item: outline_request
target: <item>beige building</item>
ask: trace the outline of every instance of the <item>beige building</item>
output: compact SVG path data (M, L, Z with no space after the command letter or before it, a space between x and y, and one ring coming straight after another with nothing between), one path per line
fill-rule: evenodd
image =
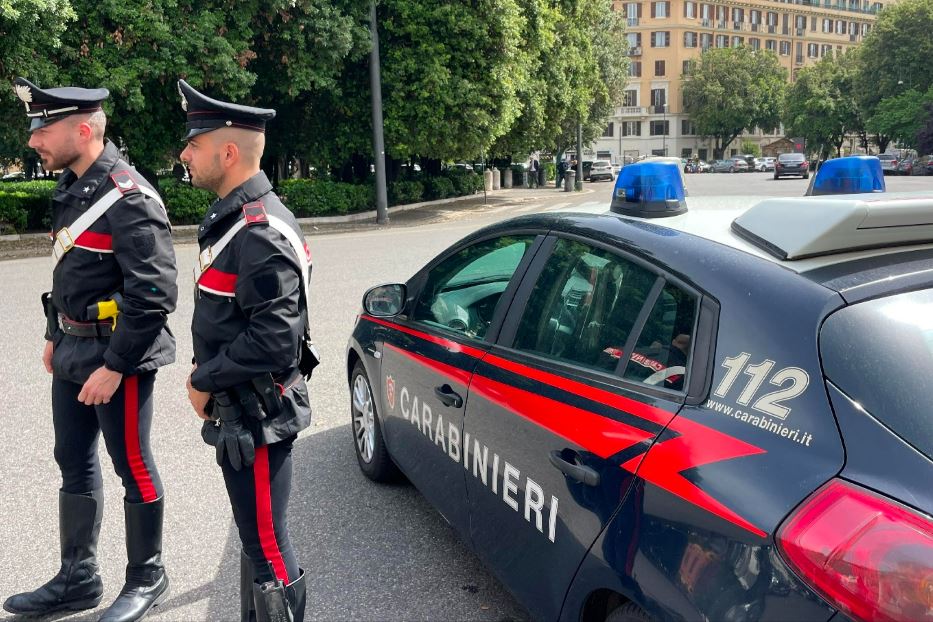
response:
M829 53L840 52L859 43L869 32L878 12L888 0L801 0L794 2L772 0L647 0L639 1L615 0L614 7L626 16L630 63L630 80L626 88L624 101L599 139L590 148L598 158L621 162L623 156L664 155L684 156L694 154L705 160L713 157L712 141L695 135L688 116L684 112L681 91L681 76L691 61L707 49L745 45L757 49L774 50L792 81L800 68L814 63ZM777 142L783 135L779 128L768 133L757 131L735 140L727 149L726 156L739 153L743 140L751 140L763 146Z

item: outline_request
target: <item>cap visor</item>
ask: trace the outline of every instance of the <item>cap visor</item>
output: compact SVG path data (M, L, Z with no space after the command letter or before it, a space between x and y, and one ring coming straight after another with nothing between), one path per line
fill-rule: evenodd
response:
M196 136L221 128L217 127L214 128L200 128L190 129L187 134L183 137L182 142L185 142Z

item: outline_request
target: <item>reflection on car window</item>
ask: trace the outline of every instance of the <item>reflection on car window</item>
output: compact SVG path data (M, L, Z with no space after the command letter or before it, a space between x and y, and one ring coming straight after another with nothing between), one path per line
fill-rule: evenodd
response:
M558 243L532 293L517 331L514 348L610 372L615 370L629 334L656 278L654 274L607 251L591 247L579 242L561 239Z
M697 307L695 297L668 283L658 298L648 318L624 372L624 378L650 385L682 390L687 371Z
M441 262L430 271L425 287L416 306L412 319L479 339L484 337L493 317L497 303L526 252L533 242L535 235L508 236L482 242L462 250Z

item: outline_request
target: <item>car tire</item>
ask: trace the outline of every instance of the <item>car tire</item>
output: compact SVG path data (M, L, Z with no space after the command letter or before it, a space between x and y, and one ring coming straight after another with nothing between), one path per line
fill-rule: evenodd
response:
M392 460L383 439L375 399L363 362L357 361L352 372L350 382L351 406L351 430L353 434L354 447L359 467L363 474L372 481L385 483L397 480L400 474L397 467Z
M634 603L628 602L613 610L606 618L606 622L651 622L650 616L642 609Z
M729 171L727 172L731 173L735 173L735 169L734 167L730 167Z

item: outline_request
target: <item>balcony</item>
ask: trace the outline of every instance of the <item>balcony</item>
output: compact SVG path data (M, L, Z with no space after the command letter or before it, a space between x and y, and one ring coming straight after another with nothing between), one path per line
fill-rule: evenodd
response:
M776 25L768 25L767 28L767 32L770 34L775 34L776 32Z
M627 26L631 27L635 27L639 26L639 18L635 17L636 18L627 18Z
M739 21L735 21L734 23L733 21L733 30L738 31L742 31L746 30L745 25L743 22Z
M849 41L852 42L856 42L858 39L858 35L854 34L850 34L852 35L849 35Z
M638 106L624 106L619 109L621 116L638 116L646 114L646 108Z
M711 19L702 19L701 22L701 27L710 28L714 27Z
M804 37L806 33L805 29L799 29L799 28L795 30L797 38L798 37Z
M641 56L642 54L642 47L640 46L634 46L629 49L628 55L631 56Z
M803 65L804 63L804 57L798 54L795 58L795 64L799 65Z
M751 24L750 25L750 30L753 32L759 32L760 25L757 23L753 23Z

